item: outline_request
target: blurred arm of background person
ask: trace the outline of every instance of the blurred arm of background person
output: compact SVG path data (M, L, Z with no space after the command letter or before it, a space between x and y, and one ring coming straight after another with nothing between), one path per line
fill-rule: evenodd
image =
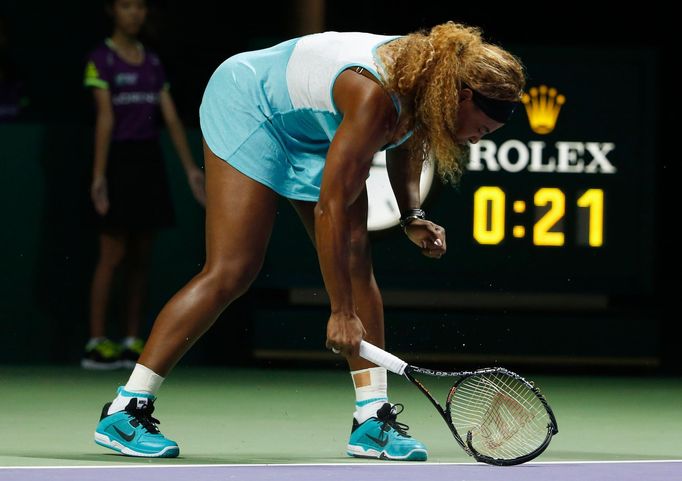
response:
M114 123L114 116L110 92L108 89L98 88L93 88L96 112L94 150L94 157L93 174L91 188L91 196L96 212L100 215L105 215L109 208L109 202L106 177L106 171L108 154Z
M160 106L163 118L169 131L170 136L186 173L189 185L196 200L203 206L205 206L206 198L204 173L196 164L189 148L184 127L181 120L178 115L173 99L168 89L163 89L160 95Z

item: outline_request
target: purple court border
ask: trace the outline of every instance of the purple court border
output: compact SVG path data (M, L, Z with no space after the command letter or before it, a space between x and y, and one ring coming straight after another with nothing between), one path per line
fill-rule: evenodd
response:
M479 464L454 463L450 464L410 463L319 464L303 465L288 464L258 465L202 465L148 466L56 467L0 467L0 481L105 481L138 480L151 481L225 481L229 480L250 481L390 481L402 480L417 481L624 481L669 481L682 480L682 460L674 461L573 462L532 463L511 467L497 467Z

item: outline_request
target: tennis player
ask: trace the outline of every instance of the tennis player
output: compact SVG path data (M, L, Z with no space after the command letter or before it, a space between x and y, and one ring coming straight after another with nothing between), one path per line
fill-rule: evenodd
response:
M478 28L449 22L426 31L403 36L329 32L295 38L266 49L238 54L222 63L209 80L200 109L207 187L207 260L202 270L161 309L143 352L126 385L119 387L115 400L105 405L94 437L97 443L131 456L172 457L179 455L178 445L161 434L152 415L157 392L170 370L231 302L247 290L261 268L276 213L278 195L291 200L316 247L331 306L326 345L347 358L357 396L347 452L351 456L399 460L426 460L427 448L407 433L407 426L395 419L402 406L388 402L386 371L358 357L359 343L363 338L378 346L384 346L384 325L382 299L374 277L366 223L368 203L365 184L374 153L385 149L391 183L400 208L405 235L426 256L437 259L446 253L445 229L427 220L420 207L419 180L423 163L431 154L437 161L437 170L444 181L457 182L462 173L468 145L503 126L516 107L525 84L524 68L516 57L499 47L484 41Z

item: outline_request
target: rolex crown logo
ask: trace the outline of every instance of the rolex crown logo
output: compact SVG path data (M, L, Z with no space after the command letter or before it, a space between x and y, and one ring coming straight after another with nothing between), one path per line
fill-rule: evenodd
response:
M566 99L564 95L560 95L555 88L549 88L544 85L537 87L532 87L529 92L523 94L522 101L525 107L531 128L535 133L542 134L547 134L553 131L556 125L561 106L565 103Z

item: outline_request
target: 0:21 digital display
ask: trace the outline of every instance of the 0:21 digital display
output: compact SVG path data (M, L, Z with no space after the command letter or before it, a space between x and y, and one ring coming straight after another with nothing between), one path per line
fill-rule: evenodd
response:
M504 241L508 234L506 222L508 205L507 196L504 190L498 186L481 186L474 192L473 203L473 237L479 245L497 245ZM566 194L561 189L554 187L542 187L534 192L532 203L535 210L531 239L534 246L564 247L567 235L560 229L562 219L566 216ZM604 190L596 188L591 188L579 192L575 198L577 209L576 223L578 232L577 244L593 248L598 248L604 246ZM514 223L511 231L514 238L524 238L528 235L526 226L521 223ZM514 199L511 203L514 214L524 214L527 209L526 201Z

